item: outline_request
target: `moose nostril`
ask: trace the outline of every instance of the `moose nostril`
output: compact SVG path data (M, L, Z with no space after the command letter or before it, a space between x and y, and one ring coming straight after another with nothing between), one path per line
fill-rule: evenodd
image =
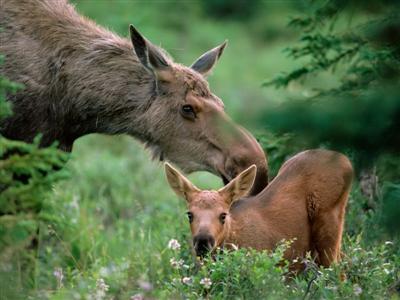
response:
M200 236L196 236L193 241L195 250L197 255L202 256L203 256L209 252L214 247L215 241L213 237L208 235L204 235Z

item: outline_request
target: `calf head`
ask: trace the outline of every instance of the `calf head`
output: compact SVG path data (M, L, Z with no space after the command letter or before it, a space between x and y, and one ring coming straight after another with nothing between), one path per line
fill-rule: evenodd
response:
M197 256L201 257L219 247L223 245L225 239L229 233L229 229L231 220L230 211L230 207L233 202L248 194L253 184L256 174L256 167L254 164L241 173L224 187L217 191L201 190L195 186L177 170L167 163L165 165L166 177L171 187L178 196L186 200L188 209L187 213L191 230L193 242L193 246Z
M202 55L189 67L175 63L163 50L154 45L142 36L132 25L130 28L132 41L136 55L141 63L154 78L155 98L144 115L143 122L148 124L144 125L147 129L147 133L144 138L155 155L161 159L166 159L176 164L185 172L204 170L220 176L226 184L243 170L254 164L258 167L257 182L252 191L253 195L262 190L268 183L266 158L262 149L253 136L244 129L233 122L224 111L224 105L220 98L211 92L206 78L222 54L226 46L226 42Z

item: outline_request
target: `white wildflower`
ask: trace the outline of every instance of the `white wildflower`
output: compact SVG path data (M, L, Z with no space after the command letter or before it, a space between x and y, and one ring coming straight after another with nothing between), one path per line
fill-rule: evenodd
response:
M101 278L96 281L96 285L97 289L99 289L105 291L105 292L109 290L109 286L105 283L104 279Z
M62 268L55 268L54 272L53 273L53 274L55 277L57 281L57 288L59 289L63 287L63 283L62 282L64 277Z
M100 278L96 281L96 292L94 296L94 299L98 300L102 300L105 296L107 291L109 290L109 286L105 283L104 279Z
M182 259L178 260L174 259L176 258L171 258L170 261L170 265L175 269L179 269L183 266L184 262Z
M204 288L209 289L211 287L212 283L211 279L206 277L207 278L203 278L200 280L200 284L204 286Z
M183 277L182 279L182 283L188 285L192 284L192 282L193 282L191 277Z
M174 250L179 250L181 246L179 242L175 239L171 239L168 243L168 248Z
M386 240L385 245L393 245L393 242L391 241L387 241Z
M136 294L130 297L130 300L144 300L144 296L143 295L139 293L140 294Z
M361 295L362 291L363 291L361 287L357 284L356 283L353 287L353 291L356 296L357 296Z

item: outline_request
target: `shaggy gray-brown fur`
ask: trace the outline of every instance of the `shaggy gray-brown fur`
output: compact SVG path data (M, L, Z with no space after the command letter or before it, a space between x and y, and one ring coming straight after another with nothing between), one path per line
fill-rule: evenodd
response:
M31 142L36 135L42 134L41 146L47 146L57 140L61 149L71 151L73 143L77 138L90 133L128 134L137 138L146 144L157 158L170 160L187 172L202 170L210 171L228 181L249 165L256 164L259 171L256 192L262 189L267 183L267 163L262 149L249 133L232 122L225 113L222 101L210 91L205 76L209 74L226 46L226 42L202 55L190 68L176 63L162 50L147 40L131 25L130 30L131 40L120 37L78 14L66 0L0 0L0 53L5 55L5 63L0 66L1 74L12 80L23 84L25 88L14 95L8 95L8 99L12 104L14 115L0 122L0 133L6 137Z

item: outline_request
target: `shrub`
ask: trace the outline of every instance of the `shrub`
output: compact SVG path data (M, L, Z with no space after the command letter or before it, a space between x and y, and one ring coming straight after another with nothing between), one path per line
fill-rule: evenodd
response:
M388 241L368 250L362 247L362 239L360 235L352 238L348 236L345 240L342 261L327 268L318 268L310 258L302 260L305 265L305 270L296 277L290 275L288 262L283 260L283 254L290 244L289 242L283 242L273 251L257 251L250 249L241 249L233 251L222 251L213 257L209 257L202 261L194 261L186 257L187 249L169 250L169 254L164 256L163 260L171 262L170 273L162 287L168 292L165 298L194 299L326 299L353 299L359 297L366 299L376 299L389 298L394 295L396 282L400 275L399 265L400 261L392 242Z
M46 195L51 189L54 183L66 177L67 171L59 171L64 165L68 157L67 153L57 150L56 145L43 149L39 147L39 137L31 144L7 139L0 134L0 289L5 297L13 295L21 295L21 289L25 286L32 286L36 283L32 282L38 246L40 242L40 232L41 224L58 221L53 213L56 208L55 203L48 202ZM10 106L6 99L7 94L15 92L23 86L12 82L0 75L0 121L11 114Z

